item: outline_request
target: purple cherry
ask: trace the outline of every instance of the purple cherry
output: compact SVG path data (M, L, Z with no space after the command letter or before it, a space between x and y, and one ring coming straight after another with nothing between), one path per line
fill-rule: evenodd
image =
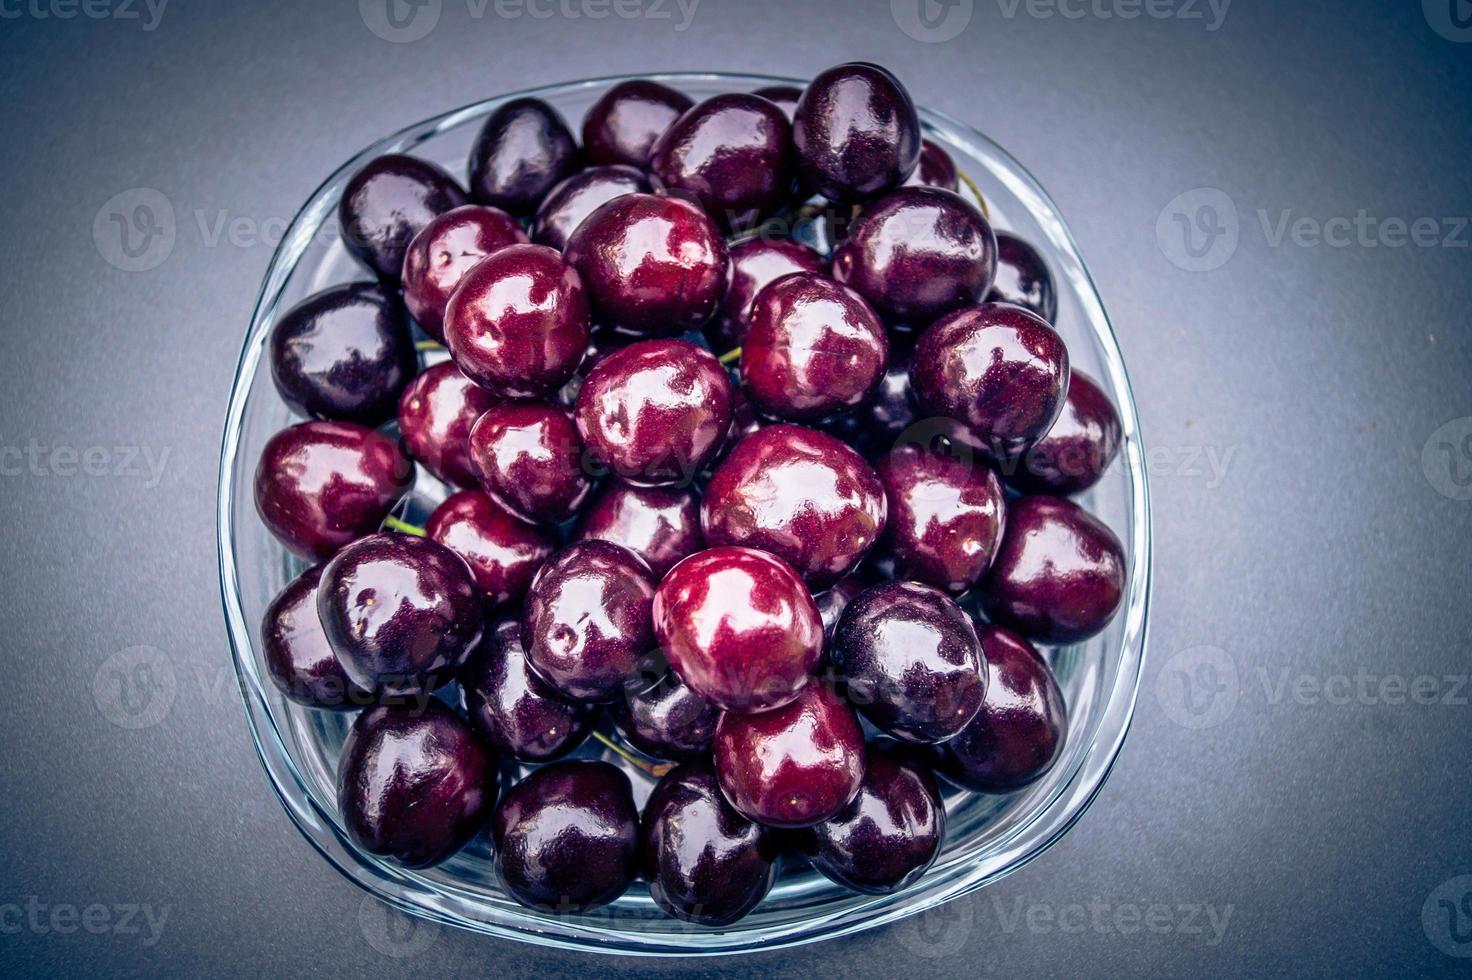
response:
M872 199L898 186L910 176L919 161L921 136L917 113L907 91L891 73L875 64L847 63L823 71L808 85L796 107L793 122L793 139L801 175L806 185L833 201L848 203Z
M998 255L996 275L986 301L1011 303L1026 308L1051 324L1057 322L1058 298L1053 278L1041 254L1031 245L1019 237L1003 232L996 232Z
M542 403L508 402L489 409L472 427L469 446L472 463L484 488L498 503L522 519L535 524L558 524L577 514L593 489L585 464L585 448L570 414L560 408Z
M642 171L629 166L614 165L590 168L570 176L556 186L541 203L534 218L532 236L535 243L563 250L573 232L584 219L604 203L628 193L646 193L651 190L648 180Z
M329 643L317 613L316 596L322 570L320 565L309 568L285 587L268 606L261 625L262 647L270 679L290 700L308 707L341 710L356 709L372 702L372 695L352 682Z
M552 187L582 167L576 141L555 109L537 98L518 98L501 105L486 120L471 151L469 172L471 193L477 202L500 208L514 215L530 215Z
M444 311L452 293L466 273L484 257L509 245L527 243L527 236L515 219L499 209L480 205L466 205L436 216L413 237L405 253L402 274L404 301L415 320L431 338L444 342Z
M627 548L646 561L657 578L661 577L679 560L700 550L699 498L689 489L639 487L612 480L586 508L574 533L574 540L605 540Z
M461 487L476 486L477 478L470 461L468 442L470 430L481 415L500 401L487 390L472 382L449 360L426 368L406 387L399 401L398 422L401 441L408 454L441 480Z
M729 248L728 288L721 306L720 315L707 326L707 333L715 349L723 353L742 345L751 308L757 294L770 282L794 272L825 272L827 263L818 252L804 244L794 241L757 236L733 245Z
M886 541L895 555L897 576L923 582L957 595L976 585L987 571L1001 543L1005 510L1001 484L994 470L968 452L940 452L913 444L902 444L880 459L876 469L886 491L889 518Z
M470 489L453 494L435 509L426 523L427 536L458 554L469 567L488 605L493 608L521 602L537 572L554 550L554 540L545 531L513 516L482 490Z
M1078 370L1073 370L1063 408L1047 434L1032 446L1020 461L1009 461L1004 471L1008 484L1023 492L1062 495L1078 493L1097 483L1118 453L1122 439L1122 422L1111 400L1093 380Z
M339 218L344 244L348 251L385 282L396 283L400 280L405 252L411 240L436 216L467 204L466 194L452 176L434 164L401 154L388 154L371 160L349 180L343 191L339 206Z
M694 104L689 97L663 84L643 79L634 79L619 83L603 94L587 112L582 125L583 144L591 163L598 165L621 164L642 168L647 165L655 142L675 120Z
M532 671L520 641L520 623L507 619L491 629L474 650L459 674L463 705L473 727L495 751L525 763L542 763L557 759L576 749L590 734L598 709L565 698Z

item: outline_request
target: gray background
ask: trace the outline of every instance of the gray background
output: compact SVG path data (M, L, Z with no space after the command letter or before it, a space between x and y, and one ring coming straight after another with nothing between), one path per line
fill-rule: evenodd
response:
M688 23L671 0L652 16L592 18L446 0L426 37L396 44L375 35L356 1L233 4L172 0L157 20L139 0L6 0L0 7L0 297L0 470L5 546L0 646L8 697L0 717L0 960L6 973L386 975L418 968L441 976L764 972L827 976L984 975L1447 974L1472 967L1472 878L1469 693L1468 475L1472 473L1472 247L1472 181L1472 32L1451 27L1449 0L1366 3L1235 0L1220 20L1202 0L960 2L940 33L911 37L916 0L822 3L701 0ZM254 757L234 688L216 586L212 498L227 387L273 236L321 179L357 148L415 119L504 90L588 75L672 69L725 69L804 75L850 58L889 64L920 100L980 127L1013 152L1050 189L1070 222L1120 334L1151 447L1157 553L1149 655L1136 723L1113 775L1086 818L1043 858L995 887L913 922L798 951L694 962L593 961L387 918L312 851L283 813ZM156 268L118 269L118 237L93 223L110 198L141 187L161 192L175 214L176 242ZM99 679L141 646L161 653L176 696L147 728L124 728ZM1185 248L1175 212L1235 231ZM1433 218L1436 243L1404 244L1406 224ZM1453 930L1441 900L1466 903ZM152 478L132 448L163 464Z

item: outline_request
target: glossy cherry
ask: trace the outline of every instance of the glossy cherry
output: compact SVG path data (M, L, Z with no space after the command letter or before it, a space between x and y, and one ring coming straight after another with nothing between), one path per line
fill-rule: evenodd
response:
M532 237L536 243L563 250L571 234L584 219L604 203L627 193L647 193L651 189L648 179L642 171L624 164L589 168L566 178L547 195L538 208L534 219Z
M622 894L638 874L638 812L627 775L602 761L564 760L537 769L505 793L490 821L497 875L512 896L525 905L564 913L581 911L611 902Z
M565 698L531 669L520 641L520 623L507 619L487 632L459 673L463 705L473 728L494 751L525 763L542 763L565 756L585 740L596 720L597 708Z
M822 621L810 593L790 567L770 554L750 548L716 547L689 557L675 566L660 583L653 602L654 629L659 643L677 675L698 694L729 711L765 711L791 702L809 681L822 650Z
M532 523L557 524L577 514L593 487L584 463L585 448L570 414L560 408L542 403L514 402L495 406L482 415L471 430L469 446L472 463L486 492L513 514Z
M963 447L940 450L906 442L880 458L876 468L885 487L888 504L888 525L886 541L896 560L896 574L959 595L979 582L990 566L1001 542L1005 510L1001 481L985 461Z
M613 702L610 712L624 738L640 751L657 759L696 761L708 759L715 727L721 713L720 709L685 685L672 670L667 669L652 685L626 683L623 697Z
M910 384L908 354L897 354L892 345L890 362L869 400L857 409L824 423L822 428L852 446L870 459L878 459L900 442L932 437L928 426L916 429L916 410Z
M876 65L850 62L823 71L807 87L797 105L793 121L793 138L803 182L831 200L848 203L871 199L900 185L910 176L919 161L921 136L917 113L908 93L891 73Z
M642 168L646 166L655 142L675 120L694 104L689 97L663 84L647 80L637 79L622 82L609 89L590 107L582 123L583 144L590 162L597 165L624 164Z
M1003 232L996 232L998 250L997 269L987 301L1012 303L1030 310L1051 324L1056 323L1058 298L1054 281L1045 261L1034 247L1019 237Z
M1045 644L1075 643L1102 631L1118 610L1124 594L1127 566L1121 542L1105 524L1070 500L1032 495L1009 501L1003 541L980 593L987 618Z
M468 565L488 605L493 608L521 602L534 576L554 550L554 540L547 532L514 516L481 489L469 489L453 494L434 510L425 526L427 536L458 554Z
M388 154L370 161L350 179L343 191L339 206L339 219L345 248L382 280L397 284L401 275L405 252L411 240L436 216L469 203L465 193L452 176L434 164L402 154Z
M1008 484L1024 492L1063 495L1077 493L1097 483L1118 453L1122 439L1122 422L1111 400L1091 378L1073 369L1062 411L1045 436L1033 445L1021 460L1008 462L1003 471Z
M662 577L677 561L700 550L699 499L692 491L685 489L639 487L613 480L586 507L573 536L575 540L605 540L625 547L646 561L656 578Z
M575 139L558 113L547 103L535 98L518 98L501 105L486 120L471 151L469 169L471 195L480 203L500 208L515 215L530 215L552 187L582 167Z
M504 247L528 242L527 235L516 220L501 209L479 205L466 205L436 216L415 235L405 252L402 277L404 301L415 320L429 336L443 343L445 312L450 296L465 274L484 257Z
M462 487L476 486L477 478L470 460L468 442L470 431L477 419L499 401L493 394L472 382L449 360L424 369L405 389L399 400L398 421L401 440L409 455L441 480Z
M351 541L377 530L386 516L413 483L414 468L393 439L354 423L315 421L290 426L271 436L263 449L253 482L256 508L265 526L294 553L310 560L323 560Z
M289 583L267 606L260 629L264 656L270 678L289 700L309 707L342 710L362 707L372 702L372 696L351 681L328 641L317 612L315 597L323 566L313 566Z
M721 306L720 315L708 325L707 332L712 344L722 353L742 345L753 301L762 288L776 279L794 272L824 272L827 263L817 251L804 244L790 240L770 238L759 235L731 246L729 250L728 288Z
M918 166L905 183L909 186L927 186L938 187L955 192L959 190L959 182L958 171L951 157L942 147L928 139L923 139Z
M578 429L592 456L625 481L641 486L686 485L712 460L721 446L732 421L733 397L728 373L708 350L683 339L640 341L602 357L589 373L578 394L574 413Z
M492 757L458 715L438 700L429 699L421 706L381 704L368 708L353 722L343 747L338 770L338 799L347 831L359 847L411 868L427 867L449 858L472 838L490 814L497 790Z

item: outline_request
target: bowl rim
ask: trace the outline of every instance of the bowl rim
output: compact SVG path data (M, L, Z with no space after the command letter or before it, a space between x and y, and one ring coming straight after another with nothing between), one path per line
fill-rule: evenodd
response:
M234 563L232 485L247 401L283 290L316 232L338 207L335 188L373 156L403 151L489 112L512 99L568 94L641 78L669 84L739 84L749 87L808 84L805 79L741 72L675 71L604 76L536 86L486 98L409 125L357 152L319 184L296 214L274 251L259 290L233 378L221 446L216 499L216 537L221 599L247 725L258 757L281 804L306 839L346 877L373 896L409 914L502 938L576 951L635 956L716 956L793 947L884 926L970 893L1021 868L1049 848L1080 819L1101 790L1128 735L1143 672L1153 562L1148 477L1137 409L1117 338L1074 239L1051 198L1027 169L991 139L946 113L916 106L928 128L940 127L974 157L1003 164L994 174L1026 205L1054 246L1075 260L1086 324L1103 358L1122 421L1121 462L1130 480L1131 566L1124 607L1119 670L1076 771L1011 830L1009 847L937 887L916 886L888 896L859 896L847 907L777 928L735 933L693 929L672 919L669 933L632 932L515 912L489 920L455 910L465 902L360 853L313 798L278 729L258 673ZM288 779L302 791L300 799L291 798L286 789ZM1036 829L1023 848L1016 839Z

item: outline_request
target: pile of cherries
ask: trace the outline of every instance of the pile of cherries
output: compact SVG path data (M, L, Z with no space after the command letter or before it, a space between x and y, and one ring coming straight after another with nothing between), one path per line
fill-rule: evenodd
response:
M941 147L923 138L910 95L886 69L854 62L826 70L807 87L692 99L652 80L618 83L587 112L580 144L551 106L530 97L503 103L485 122L469 159L469 192L438 166L403 154L378 157L349 180L339 206L345 244L377 278L326 289L282 315L268 339L273 378L284 400L305 418L268 441L254 479L259 516L288 549L313 564L269 605L261 630L270 676L292 701L323 709L361 708L341 753L338 796L345 827L360 848L414 868L442 862L487 827L497 872L510 894L533 907L575 912L615 900L639 875L671 916L716 927L740 919L768 894L785 852L858 892L891 893L923 875L942 847L946 815L933 770L966 790L1012 792L1049 771L1067 734L1066 705L1039 645L1072 644L1102 631L1121 605L1127 565L1117 536L1067 497L1094 484L1119 450L1121 421L1099 385L1069 368L1050 271L1028 243L991 229L983 202ZM640 814L626 772L604 761L563 759L592 735L659 779ZM454 490L418 528L402 518L418 465Z

